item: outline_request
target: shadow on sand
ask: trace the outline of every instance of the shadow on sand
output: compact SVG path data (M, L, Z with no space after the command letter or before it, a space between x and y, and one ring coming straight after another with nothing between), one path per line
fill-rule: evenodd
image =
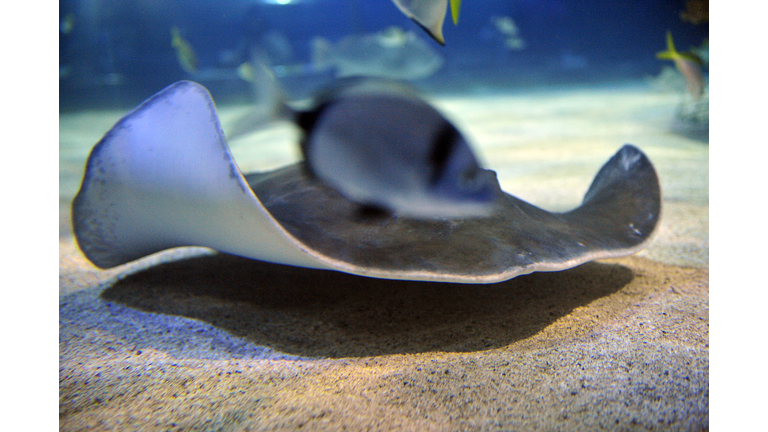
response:
M217 254L161 264L123 278L101 293L101 298L145 311L198 319L257 344L295 355L313 357L349 357L433 351L467 352L501 347L533 335L577 307L618 291L633 279L632 270L617 264L589 263L566 271L550 273L534 273L493 285L475 285L385 280L360 277L337 272L306 269L266 263L224 254Z

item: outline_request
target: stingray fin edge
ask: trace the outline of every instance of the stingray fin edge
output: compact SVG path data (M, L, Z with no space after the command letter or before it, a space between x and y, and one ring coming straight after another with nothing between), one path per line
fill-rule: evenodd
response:
M658 176L650 160L640 149L630 144L626 144L601 167L585 195L582 205L576 209L564 215L569 218L579 219L582 225L596 232L615 232L617 250L625 249L629 251L618 256L630 255L645 246L654 235L660 224L662 205L662 193Z

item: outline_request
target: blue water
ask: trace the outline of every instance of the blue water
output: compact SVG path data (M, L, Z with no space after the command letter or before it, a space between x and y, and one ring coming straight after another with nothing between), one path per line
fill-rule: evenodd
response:
M247 59L246 47L260 44L266 34L280 34L289 48L270 53L273 65L311 65L311 39L320 36L334 42L349 34L367 34L395 25L418 33L446 59L442 68L433 75L414 84L428 91L470 91L478 86L503 89L637 79L658 74L667 62L656 59L655 53L665 49L665 32L671 30L679 51L700 45L708 35L708 22L696 25L681 19L680 13L686 9L685 0L464 0L458 26L447 17L444 29L446 45L442 47L397 9L390 0L292 0L286 5L274 0L163 0L151 3L128 0L60 0L60 110L129 108L162 88L180 79L196 79L180 67L170 37L171 26L177 26L196 54L199 69L231 71L230 77L198 79L210 89L218 104L249 102L249 84L234 76L236 66ZM306 97L335 77L332 72L303 68L280 78L281 84L291 98ZM505 49L503 36L494 28L492 17L505 16L513 19L526 46L522 50Z

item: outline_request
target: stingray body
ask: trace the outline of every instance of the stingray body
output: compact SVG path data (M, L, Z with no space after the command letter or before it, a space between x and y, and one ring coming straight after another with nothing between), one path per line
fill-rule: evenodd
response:
M72 216L75 235L82 251L96 265L103 268L116 266L174 246L205 246L223 252L281 264L342 271L368 277L471 283L497 282L530 272L563 270L594 259L625 256L636 252L648 244L659 222L661 204L659 182L650 160L635 146L625 145L601 168L578 208L566 213L551 213L497 190L491 196L488 214L469 217L413 217L394 213L369 217L360 214L361 202L333 182L317 176L316 171L329 161L308 151L304 162L266 173L242 174L234 161L220 127L213 102L203 86L182 81L163 90L123 117L90 152L81 189L73 201ZM307 127L304 146L312 146L313 135L330 127L321 120L329 105L372 94L363 86L350 91L334 91L315 109L297 118ZM457 191L449 194L448 207L468 199ZM474 160L461 152L454 156L459 164ZM480 184L498 185L494 177L484 176ZM390 198L401 191L386 190L374 188ZM406 162L398 161L396 171L409 169ZM424 110L411 96L401 96ZM388 116L386 109L375 115Z

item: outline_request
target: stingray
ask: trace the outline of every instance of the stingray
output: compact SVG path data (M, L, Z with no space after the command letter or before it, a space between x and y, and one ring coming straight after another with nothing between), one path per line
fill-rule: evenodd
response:
M233 158L223 134L212 98L203 86L183 80L164 89L124 116L90 151L81 187L72 204L73 231L84 255L99 268L111 268L169 248L199 245L226 253L279 264L339 271L376 278L473 283L493 283L536 271L560 271L597 259L627 256L647 246L660 221L661 195L658 177L649 159L636 146L624 145L598 172L579 207L564 213L550 213L502 191L493 171L481 168L461 134L431 106L416 96L392 86L370 85L342 86L326 93L313 109L292 114L303 131L304 161L269 172L242 174ZM410 179L394 186L391 181L398 176ZM403 114L417 120L401 125Z

